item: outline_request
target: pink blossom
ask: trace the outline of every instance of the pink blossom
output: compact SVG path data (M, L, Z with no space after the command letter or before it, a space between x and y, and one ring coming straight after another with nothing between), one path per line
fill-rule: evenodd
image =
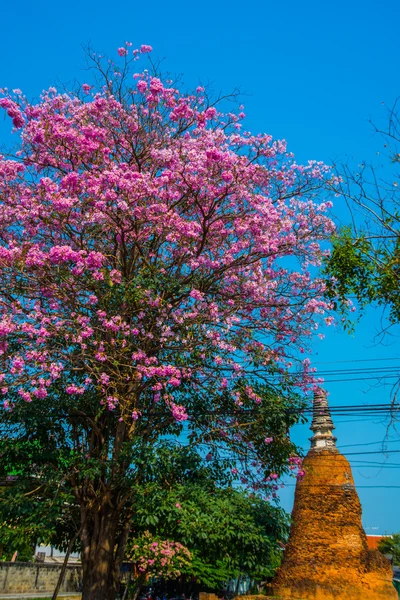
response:
M198 290L196 289L192 289L189 295L190 295L190 297L200 301L203 300L204 296L204 294Z
M138 92L144 93L147 89L148 86L146 81L142 80L141 80L137 82L137 89L140 91Z
M123 57L121 56L126 56L128 53L127 49L123 47L119 47L117 51L119 55L119 56Z
M32 400L31 394L29 392L22 389L19 389L18 392L19 396L26 402L31 402Z
M114 410L118 404L119 402L119 401L117 397L112 395L108 395L106 398L106 400L107 406L109 410Z
M84 387L74 385L70 385L65 388L66 393L70 395L74 395L75 394L80 395L84 393L85 389Z
M229 183L233 180L233 176L231 172L227 171L223 171L221 175L222 179L226 182Z
M176 404L172 402L170 402L169 407L170 405L171 413L175 420L179 422L184 421L188 419L188 415L186 411L185 407Z
M111 281L115 284L121 283L122 279L122 275L121 272L115 269L112 269L110 273L110 277Z
M12 119L13 124L17 130L21 128L25 125L25 120L19 107L17 103L8 98L0 98L0 107L4 108L7 112L8 116Z
M47 397L48 394L46 389L42 387L38 388L35 388L32 393L36 397L42 399L46 397Z
M108 385L110 378L107 374L103 372L100 376L100 382L104 385Z
M209 107L205 112L206 119L210 120L215 118L217 114L217 111L215 107Z
M164 87L160 79L158 78L152 77L150 81L150 91L153 93L157 94L163 91Z
M0 104L16 127L21 127L16 160L0 156L0 212L3 226L0 248L0 290L7 290L7 297L0 298L0 346L4 394L12 390L12 403L43 399L51 405L51 386L58 380L74 405L84 401L83 393L92 385L102 406L116 411L115 422L132 414L134 435L141 435L139 424L157 422L153 440L184 428L188 418L195 432L204 426L202 406L207 414L212 410L212 438L202 438L210 449L205 459L210 460L224 448L253 449L273 441L241 427L248 408L256 413L263 397L256 386L242 381L269 380L272 372L280 382L289 376L295 389L310 392L319 381L308 358L302 363L298 355L308 356L311 339L318 335L318 325L331 324L331 305L325 299L326 285L316 272L335 227L327 215L329 204L319 197L330 171L315 160L300 166L286 148L286 142L265 134L254 135L240 129L241 112L222 114L222 105L204 107L203 88L184 94L173 81L145 72L134 74L135 90L111 74L106 88L84 84L77 95L49 88L38 101L29 103L18 92L0 91ZM258 484L265 484L268 459L252 466ZM301 465L288 458L288 465L295 473ZM133 56L151 51L150 46L142 46ZM118 53L127 57L128 43ZM157 559L153 571L162 567Z
M143 55L145 53L149 53L154 49L149 45L141 45L140 50L140 51Z
M12 374L21 373L25 364L25 362L22 357L18 356L17 356L12 360L11 367L11 372Z

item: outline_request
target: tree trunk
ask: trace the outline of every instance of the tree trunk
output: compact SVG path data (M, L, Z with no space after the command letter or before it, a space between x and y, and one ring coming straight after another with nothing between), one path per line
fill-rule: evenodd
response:
M121 568L130 531L132 512L132 497L120 488L130 463L126 457L121 458L121 452L130 435L127 425L122 421L117 423L114 440L106 440L101 433L101 423L97 421L90 435L90 454L103 464L101 475L93 477L89 472L83 480L77 477L73 484L76 497L80 507L83 580L82 600L116 600L120 585ZM112 459L104 458L110 455L111 450Z
M113 508L103 506L97 513L88 515L84 513L81 536L82 546L83 585L82 600L115 600L119 590L120 572L129 530L129 521L121 525L120 516Z
M116 582L112 576L113 569L113 565L111 561L103 559L103 560L96 561L90 574L84 577L83 586L82 600L115 600L117 594L118 582Z
M68 563L69 556L76 541L80 532L79 530L71 540L67 549L66 553L62 567L57 584L52 597L52 600L57 600L58 594L63 583L64 578Z

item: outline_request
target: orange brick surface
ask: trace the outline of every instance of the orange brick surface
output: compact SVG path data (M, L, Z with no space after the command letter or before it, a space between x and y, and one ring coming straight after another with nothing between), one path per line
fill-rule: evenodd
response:
M311 600L399 600L392 583L392 575L390 563L379 551L368 548L367 539L361 523L361 506L354 484L349 462L336 448L310 449L303 463L306 474L302 480L298 482L296 489L291 531L283 562L272 585L273 593L284 598Z

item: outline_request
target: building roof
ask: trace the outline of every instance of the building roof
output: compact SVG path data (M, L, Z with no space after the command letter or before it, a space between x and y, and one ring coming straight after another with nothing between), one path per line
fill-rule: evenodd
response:
M384 537L388 537L389 536L379 535L368 535L367 533L367 540L368 548L371 549L378 549L378 545L379 543Z

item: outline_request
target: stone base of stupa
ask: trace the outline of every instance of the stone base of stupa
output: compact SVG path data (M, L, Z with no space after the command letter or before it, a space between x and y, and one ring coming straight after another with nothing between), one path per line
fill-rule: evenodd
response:
M361 507L354 484L350 466L346 458L335 448L312 448L304 460L303 466L306 473L303 480L297 483L290 536L282 564L272 584L271 589L274 595L287 599L306 600L398 600L398 595L392 583L392 575L390 563L379 551L368 549L366 536L361 523Z
M308 580L299 580L295 582L289 587L280 587L274 586L272 590L273 596L285 600L398 600L398 595L391 581L375 574L359 578L357 573L351 573L347 579L335 577L333 572L329 578L325 580L320 577L318 581Z

